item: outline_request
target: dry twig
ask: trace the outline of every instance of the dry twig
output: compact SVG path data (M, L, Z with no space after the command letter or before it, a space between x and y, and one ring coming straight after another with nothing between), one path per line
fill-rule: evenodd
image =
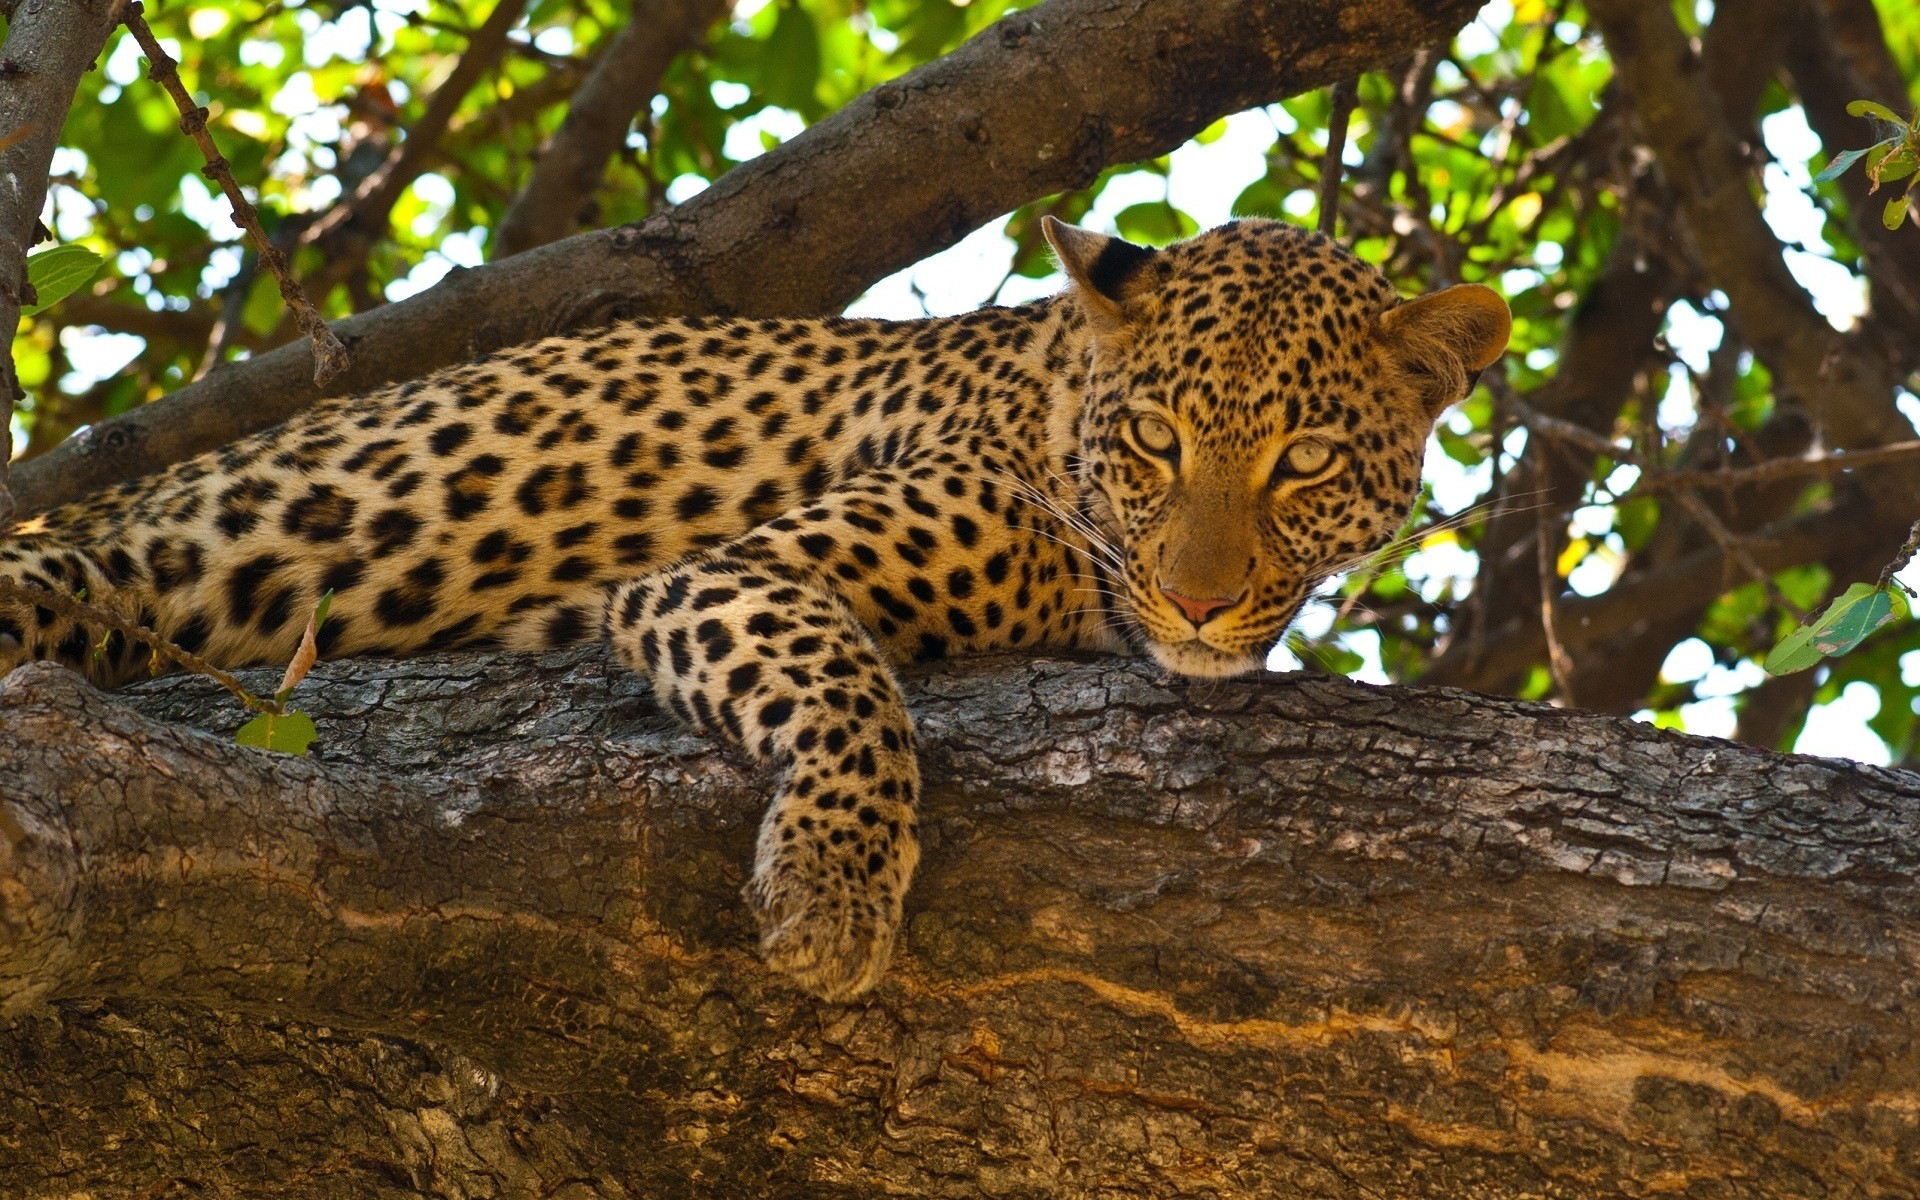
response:
M211 678L232 694L250 711L267 711L272 705L248 690L236 677L151 630L97 605L30 584L0 577L0 598L9 598L48 609L83 626L90 624L104 627L149 647L156 655L168 658L184 669Z
M202 173L217 183L228 199L236 222L245 230L261 262L265 264L277 280L283 300L297 318L304 332L312 339L315 385L323 385L349 366L347 351L293 279L285 256L267 237L253 208L235 181L231 167L214 143L206 126L207 110L195 104L179 78L176 62L166 53L143 18L143 5L136 0L128 5L122 19L149 60L149 76L169 93L182 115L179 127L193 139L208 162Z
M1884 567L1876 582L1876 587L1882 589L1887 588L1895 575L1906 567L1920 549L1920 519L1917 519L1909 531L1909 535L1894 559Z

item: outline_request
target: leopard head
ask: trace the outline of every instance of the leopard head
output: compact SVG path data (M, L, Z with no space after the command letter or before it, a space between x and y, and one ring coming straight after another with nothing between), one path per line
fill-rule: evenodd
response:
M1379 549L1402 525L1418 493L1424 446L1435 421L1505 349L1511 325L1506 303L1488 287L1465 284L1402 302L1385 276L1326 237L1275 221L1243 219L1156 251L1049 220L1044 227L1091 333L1087 383L1071 437L1082 510L1109 542L1107 593L1125 596L1116 612L1160 664L1184 675L1212 677L1256 670L1319 582Z

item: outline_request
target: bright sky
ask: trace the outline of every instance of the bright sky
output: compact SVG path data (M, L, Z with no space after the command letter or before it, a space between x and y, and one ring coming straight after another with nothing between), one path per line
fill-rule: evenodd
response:
M1114 214L1134 202L1166 198L1205 228L1227 220L1232 199L1265 171L1264 153L1294 122L1277 106L1229 117L1224 134L1206 145L1191 143L1174 152L1168 177L1144 171L1121 176L1108 185L1084 225L1112 234ZM1797 106L1765 119L1763 137L1777 162L1766 169L1766 218L1789 249L1788 265L1828 320L1845 329L1865 308L1865 282L1831 257L1803 163L1819 146ZM1059 290L1059 275L1037 280L1007 275L1014 250L1002 217L950 248L877 283L848 310L851 314L898 318L959 313L989 302L1016 303ZM1718 667L1705 643L1689 638L1670 653L1661 673L1670 681L1695 681L1701 700L1681 710L1687 731L1726 737L1735 725L1732 697L1763 677L1757 664ZM1877 712L1878 692L1858 682L1811 715L1795 749L1885 764L1889 750L1864 723ZM337 55L359 61L375 31L390 32L393 13L354 8L331 24L312 14L303 56L310 66ZM65 386L79 390L118 371L141 349L137 338L68 330L65 341L74 371ZM1574 529L1602 546L1568 577L1573 590L1589 595L1610 586L1623 549L1604 508L1576 512ZM297 118L294 138L300 146L326 144L338 137L339 106L322 104L302 72L272 101L276 110ZM1451 584L1457 595L1468 590L1475 560L1456 545L1435 540L1406 560L1408 577L1429 597ZM1470 472L1439 451L1437 442L1429 445L1427 468L1438 510L1456 513L1481 499L1491 483L1491 463ZM433 285L455 265L480 265L484 238L475 231L448 237L416 270L386 290L397 301ZM1720 321L1681 302L1669 312L1667 335L1680 356L1699 371L1722 336ZM804 128L797 114L766 109L733 129L725 145L728 156L743 160L760 152L763 132L785 141ZM218 240L237 238L225 206L191 175L183 182L183 207ZM81 197L56 193L48 205L61 237L81 237L91 229L90 211ZM421 231L430 230L454 194L444 177L428 173L415 184L415 193L430 209ZM1338 640L1365 660L1355 678L1384 683L1377 635L1361 632ZM1663 426L1679 429L1693 423L1692 398L1682 373L1658 412ZM1487 40L1512 17L1506 0L1495 0L1461 36L1463 43ZM139 73L132 40L124 38L104 68L110 81L123 87ZM1323 604L1308 607L1298 626L1312 640L1327 636L1334 610ZM209 294L238 268L238 250L216 254L203 281ZM699 192L706 183L692 176L673 181L667 195L677 203ZM728 84L716 84L715 102L730 108L746 99ZM1300 663L1282 646L1269 659L1273 669L1295 669ZM1901 660L1906 679L1920 680L1920 651ZM1301 192L1286 207L1300 216L1311 209L1313 198ZM317 186L302 201L316 207L334 199ZM1920 400L1906 396L1902 408L1920 424ZM378 10L409 7L407 0L376 0ZM1920 588L1920 562L1901 577ZM1506 449L1520 451L1525 434L1515 432ZM543 48L565 54L571 45L542 42Z

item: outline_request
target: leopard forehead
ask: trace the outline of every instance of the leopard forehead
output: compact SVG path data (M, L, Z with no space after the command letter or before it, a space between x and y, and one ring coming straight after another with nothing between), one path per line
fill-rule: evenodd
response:
M1106 372L1123 376L1128 401L1150 398L1193 425L1193 432L1252 442L1329 418L1338 422L1357 420L1338 401L1349 398L1365 403L1379 388L1365 371L1376 319L1399 299L1384 274L1324 236L1282 222L1243 219L1159 251L1137 284L1130 336L1111 340Z

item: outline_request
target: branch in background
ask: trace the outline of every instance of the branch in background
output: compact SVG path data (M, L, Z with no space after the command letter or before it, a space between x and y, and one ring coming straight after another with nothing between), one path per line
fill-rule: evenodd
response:
M1866 97L1905 112L1907 88L1889 48L1872 0L1813 0L1795 22L1795 35L1789 44L1786 63L1807 118L1831 157L1841 151L1867 142L1869 124L1845 112L1849 101ZM1880 205L1869 195L1871 184L1863 172L1848 172L1836 181L1847 202L1849 231L1862 253L1871 288L1868 326L1883 337L1906 371L1920 370L1920 237L1887 230L1878 218Z
M95 4L39 3L9 12L11 23L0 57L0 138L6 143L0 149L0 330L6 331L9 348L0 358L0 535L12 527L17 509L32 510L31 501L18 505L10 488L13 402L22 395L12 358L11 343L25 305L35 302L26 275L26 252L38 239L52 157L81 77L96 61L116 20L114 4L99 0Z
M508 43L508 35L524 11L527 0L499 0L485 22L472 33L467 46L445 80L435 90L420 120L407 130L406 136L390 151L385 161L368 175L351 194L306 229L301 244L323 243L355 224L385 225L387 214L409 186L432 163L440 141L466 96L484 73L498 62Z
M1004 18L951 53L873 89L788 142L733 170L691 201L632 226L585 234L449 277L420 295L338 322L354 349L354 366L323 390L310 382L287 347L230 366L157 402L101 424L19 469L16 487L24 511L41 511L278 423L324 394L357 392L468 360L499 347L632 315L724 313L750 315L836 312L876 280L954 243L984 221L1042 196L1086 186L1108 165L1166 154L1224 115L1386 66L1452 33L1476 12L1477 0L1406 0L1399 21L1378 22L1372 0L1282 0L1256 5L1192 5L1180 0L1142 0L1120 11L1105 0L1049 0ZM1141 39L1145 26L1178 32L1164 39ZM901 164L902 145L916 148L910 169Z
M1688 69L1696 57L1669 7L1632 0L1593 0L1589 8L1604 33L1615 68L1633 101L1641 133L1659 164L1691 236L1691 249L1714 285L1728 293L1732 320L1777 381L1816 417L1827 443L1852 448L1902 441L1912 428L1895 404L1895 380L1882 356L1859 352L1823 318L1788 270L1780 244L1764 220L1750 188L1746 165L1731 137L1721 106L1701 71Z
M1357 79L1347 79L1333 84L1330 97L1331 105L1326 148L1322 161L1319 189L1319 208L1318 229L1323 235L1334 237L1337 230L1341 184L1344 172L1344 155L1350 118L1357 99Z
M311 340L312 378L314 386L322 386L346 369L350 361L345 347L330 329L292 278L285 256L273 245L260 225L257 214L240 189L228 163L211 138L206 125L207 109L195 104L179 79L176 65L160 44L143 18L141 0L131 0L122 19L149 60L149 76L164 87L181 113L180 128L194 140L208 163L202 173L219 184L230 204L235 222L244 229L258 256L277 280L281 296Z
M629 24L618 32L572 100L565 119L541 151L529 179L504 212L495 235L493 257L502 258L569 236L580 227L580 213L595 193L608 163L624 146L633 118L649 104L666 70L681 51L699 42L712 22L729 7L724 0L643 0L635 5Z
M1557 629L1577 657L1581 648L1630 632L1661 615L1706 607L1730 588L1726 572L1734 565L1726 550L1716 543L1653 569L1627 576L1598 596L1560 596L1557 605ZM1777 522L1747 533L1741 542L1753 565L1768 574L1808 563L1883 562L1892 538L1885 536L1870 504L1857 494L1829 509ZM1535 614L1514 617L1488 630L1478 662L1468 662L1465 646L1449 647L1420 678L1423 683L1497 691L1541 659L1547 650Z
M1579 426L1538 413L1513 394L1503 376L1491 376L1492 384L1501 392L1504 409L1517 418L1531 431L1577 446L1596 457L1613 459L1636 467L1643 480L1658 481L1661 477L1661 469L1633 448L1618 445ZM1769 572L1761 568L1752 558L1741 541L1691 489L1675 489L1668 480L1668 486L1657 490L1676 492L1676 499L1723 550L1766 590L1773 601L1803 622L1808 614L1780 591ZM1728 472L1689 472L1690 475L1716 475Z
M60 315L68 324L98 326L110 332L131 334L150 340L167 341L189 351L204 344L212 333L217 318L203 306L180 310L164 308L156 310L83 290L72 294L61 302ZM259 350L265 343L248 330L235 334L235 342L252 350Z

